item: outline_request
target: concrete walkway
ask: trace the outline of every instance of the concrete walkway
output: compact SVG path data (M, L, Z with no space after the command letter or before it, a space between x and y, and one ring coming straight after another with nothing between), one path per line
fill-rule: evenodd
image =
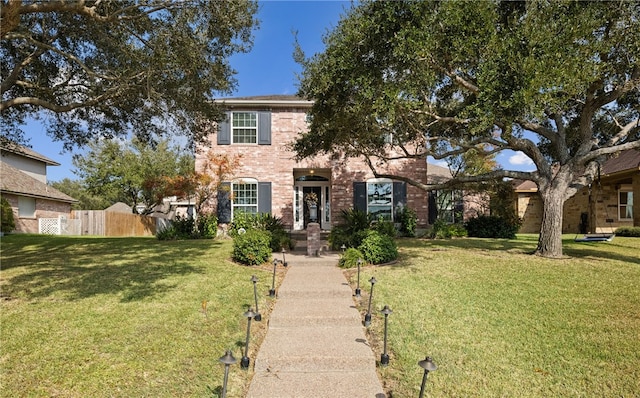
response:
M287 261L290 267L277 293L277 302L268 320L269 324L267 333L255 360L255 371L247 396L251 398L320 397L345 398L384 398L385 394L376 372L376 359L366 339L361 317L352 298L352 291L341 271L337 266L339 256L334 254L326 254L321 257L308 257L303 255L287 254Z

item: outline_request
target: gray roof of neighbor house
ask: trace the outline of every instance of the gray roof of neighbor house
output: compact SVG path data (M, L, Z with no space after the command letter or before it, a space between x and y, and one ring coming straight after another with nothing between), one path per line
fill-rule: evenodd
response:
M11 146L3 145L0 149L4 154L6 152L15 154L40 161L52 166L58 166L61 164L55 161L48 158L43 155L38 153L27 147L20 145Z
M0 191L4 193L9 193L32 197L49 199L73 204L79 201L38 180L30 176L16 168L4 162L0 162Z
M602 168L602 174L607 175L616 173L621 172L635 170L640 170L640 151L635 149L630 150L622 151L605 162Z
M452 178L452 174L449 168L430 163L427 163L427 184L438 184L443 183Z

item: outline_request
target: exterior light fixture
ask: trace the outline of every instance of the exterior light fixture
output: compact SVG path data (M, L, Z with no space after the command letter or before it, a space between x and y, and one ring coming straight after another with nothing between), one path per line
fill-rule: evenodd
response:
M342 252L344 255L344 253L346 249L346 245L343 243L341 246Z
M360 257L357 261L357 283L355 291L355 297L361 297L360 280L360 271L361 265L363 262L363 261Z
M387 366L389 363L389 356L387 352L388 321L388 317L393 311L386 304L381 311L385 316L384 329L383 352L381 355L381 362L380 362L382 366Z
M271 297L275 297L276 294L275 287L276 268L279 260L275 259L273 261L273 269L272 286L270 290L269 291L269 296Z
M251 279L251 282L253 282L253 287L255 303L255 309L256 309L255 313L256 313L253 319L256 321L261 321L261 315L259 312L258 302L257 291L257 285L258 279L254 274Z
M369 326L371 323L371 306L373 294L373 290L374 286L377 281L373 276L369 281L371 284L371 288L369 298L367 314L365 316L364 322L364 326Z
M424 394L427 378L428 373L437 369L437 366L432 362L432 358L427 356L424 360L418 362L419 366L424 369L424 374L422 380L419 398L423 398Z
M288 264L286 261L285 254L286 252L284 246L282 249L282 254L283 258L282 263L285 268L286 266L287 268Z
M256 315L251 308L242 315L248 319L246 338L245 343L245 349L243 357L241 359L241 369L248 369L250 361L248 355L248 351L250 335L250 327L252 318Z
M225 365L221 398L226 398L227 387L229 371L230 366L237 362L236 358L233 356L231 350L227 350L223 356L219 358L219 362Z

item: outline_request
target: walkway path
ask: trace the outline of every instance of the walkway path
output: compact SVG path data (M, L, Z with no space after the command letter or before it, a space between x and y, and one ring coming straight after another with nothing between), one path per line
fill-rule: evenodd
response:
M287 254L289 268L277 294L277 302L268 320L269 324L267 333L255 360L255 371L247 397L252 398L321 397L344 398L384 398L385 394L377 376L375 357L367 342L361 317L354 304L351 288L337 265L339 257L333 254L328 254L321 257L309 257L302 255Z

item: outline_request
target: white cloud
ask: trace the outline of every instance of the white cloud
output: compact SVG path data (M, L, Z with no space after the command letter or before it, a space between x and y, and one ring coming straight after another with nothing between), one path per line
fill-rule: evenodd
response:
M510 156L508 160L510 164L522 166L523 165L533 165L533 161L526 155L522 152L518 151L514 155Z

